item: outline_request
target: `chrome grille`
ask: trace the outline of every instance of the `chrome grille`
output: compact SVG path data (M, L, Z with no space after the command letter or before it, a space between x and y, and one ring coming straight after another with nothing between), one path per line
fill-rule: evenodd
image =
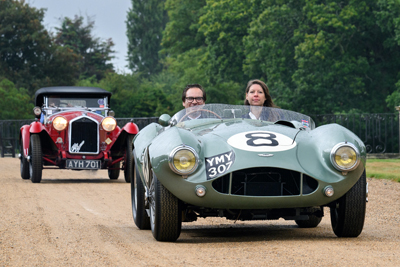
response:
M69 135L70 139L69 146L69 152L75 154L99 154L99 129L98 122L87 117L80 117L80 118L70 121Z

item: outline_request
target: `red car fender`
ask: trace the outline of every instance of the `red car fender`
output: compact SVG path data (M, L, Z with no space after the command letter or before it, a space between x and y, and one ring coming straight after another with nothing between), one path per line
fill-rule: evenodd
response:
M30 135L34 133L39 133L46 130L45 129L44 127L40 122L36 121L34 122L33 122L29 125L25 125L20 128L20 140L22 140L23 152L22 154L26 157L24 158L28 157L29 151L30 139Z
M29 155L28 154L30 139L30 125L25 125L20 128L20 142L22 146L23 152L23 154L21 150L21 156L22 154L25 158Z
M31 122L30 129L30 133L39 133L45 130L46 130L44 126L40 122L36 121L32 123Z
M136 135L139 131L139 129L137 125L134 123L130 122L126 124L121 130L121 132L124 131L128 133L128 134L132 134Z

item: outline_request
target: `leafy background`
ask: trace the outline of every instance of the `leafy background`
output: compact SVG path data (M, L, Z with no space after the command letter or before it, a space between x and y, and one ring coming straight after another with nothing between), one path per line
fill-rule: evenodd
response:
M341 1L293 0L199 0L195 1L179 0L133 0L126 17L129 67L132 73L116 73L110 61L114 56L112 39L102 40L93 36L94 21L78 16L71 18L65 17L54 32L47 32L42 24L45 10L34 8L24 1L0 0L0 119L15 119L32 118L33 97L36 90L42 87L64 85L97 86L113 92L111 103L117 117L140 117L157 116L163 113L172 114L182 108L181 93L187 83L200 83L206 88L208 103L243 104L246 83L251 79L262 79L267 83L274 101L280 107L308 114L345 113L378 113L395 112L394 107L400 104L400 0Z

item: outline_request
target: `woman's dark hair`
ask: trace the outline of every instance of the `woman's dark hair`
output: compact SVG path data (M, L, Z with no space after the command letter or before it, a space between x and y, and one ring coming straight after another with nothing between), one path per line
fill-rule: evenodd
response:
M249 81L246 88L246 94L248 93L251 86L255 84L256 84L260 85L263 90L266 99L263 104L263 106L270 107L276 107L272 100L271 95L270 97L269 89L266 84L263 81L256 79ZM247 99L245 99L244 104L245 105L250 105Z
M189 89L194 88L198 88L202 91L203 95L203 100L205 103L206 99L206 93L202 86L199 84L188 84L184 89L182 95L182 102L185 102L186 98L186 94Z

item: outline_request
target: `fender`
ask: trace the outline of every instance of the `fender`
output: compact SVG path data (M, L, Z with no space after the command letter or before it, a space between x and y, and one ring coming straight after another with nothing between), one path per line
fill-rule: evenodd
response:
M46 130L44 126L39 121L35 121L31 123L30 128L30 133L39 133Z
M139 131L139 129L137 125L134 123L130 122L126 124L121 130L121 132L124 131L128 133L128 134L132 134L136 135Z
M22 140L23 152L24 153L21 153L25 158L28 157L29 152L30 140L30 135L34 133L39 133L46 130L45 129L44 127L40 122L36 121L34 122L33 122L29 125L25 125L20 128L20 140Z
M23 154L21 150L21 155L22 155L26 158L28 155L29 146L30 142L30 125L25 125L20 128L20 143L22 146L23 152Z

